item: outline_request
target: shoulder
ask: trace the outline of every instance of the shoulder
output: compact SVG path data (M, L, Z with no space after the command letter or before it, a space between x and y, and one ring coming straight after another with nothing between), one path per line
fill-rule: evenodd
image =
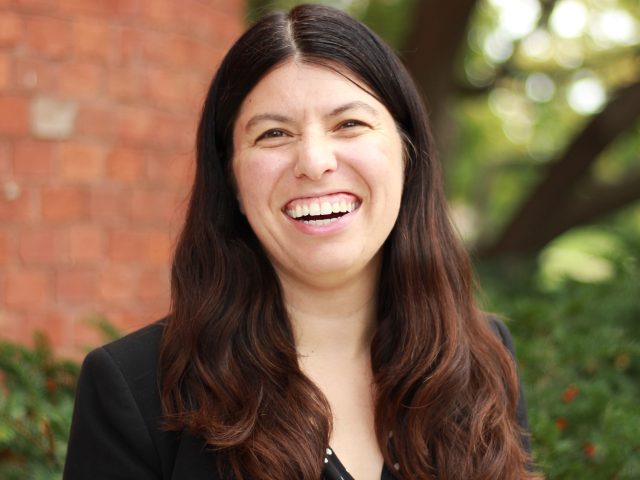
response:
M99 352L108 354L116 365L120 368L125 376L132 376L136 377L156 371L159 352L159 346L164 328L164 319L144 327L121 338L105 345L95 350L88 355L88 359L99 354Z
M176 446L176 436L163 430L157 365L160 340L164 327L162 322L157 322L90 352L84 360L78 382L65 470L65 479L88 478L90 472L93 479L120 478L123 472L130 474L127 478L156 478L160 472L171 472Z
M119 390L126 389L129 393L149 427L155 426L160 413L158 363L160 341L165 323L161 320L96 349L89 353L84 360L80 380L80 387L83 382L98 382L103 385L111 383L112 387L119 385Z
M498 318L494 315L489 314L486 318L488 324L504 345L511 353L515 358L515 349L512 337L508 328L503 321Z
M111 387L119 386L119 390L126 389L140 407L141 413L152 411L159 413L158 360L160 341L164 327L163 321L159 321L127 335L92 351L87 355L83 363L79 383L80 388L87 383L94 383L100 386L112 385Z
M526 452L531 455L531 448L528 430L529 430L525 398L520 380L518 377L518 396L516 408L516 419L522 431L521 441ZM505 347L508 349L512 356L516 365L517 372L517 364L514 345L512 337L508 328L503 321L493 315L487 315L487 321L490 327L500 339Z

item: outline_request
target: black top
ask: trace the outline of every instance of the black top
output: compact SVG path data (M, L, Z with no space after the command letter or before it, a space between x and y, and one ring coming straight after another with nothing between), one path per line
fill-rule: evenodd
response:
M157 375L158 348L163 328L162 323L155 323L91 352L84 361L79 379L63 480L161 480L222 480L216 471L214 453L206 449L204 442L188 433L166 432L160 428L161 412ZM322 480L354 480L329 447L325 453L325 466ZM502 323L492 320L492 325L508 349L513 353L513 345L508 331ZM521 394L516 418L526 432L527 426L525 406ZM384 466L380 480L393 480L392 470ZM529 450L528 439L524 438L525 447Z

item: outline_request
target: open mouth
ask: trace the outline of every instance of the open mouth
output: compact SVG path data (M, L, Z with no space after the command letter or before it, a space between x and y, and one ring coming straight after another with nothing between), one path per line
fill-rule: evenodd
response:
M286 215L295 220L306 224L315 225L327 225L352 212L360 206L360 201L354 197L350 198L333 199L335 201L325 200L319 201L315 199L299 200L289 203L286 207L285 211Z

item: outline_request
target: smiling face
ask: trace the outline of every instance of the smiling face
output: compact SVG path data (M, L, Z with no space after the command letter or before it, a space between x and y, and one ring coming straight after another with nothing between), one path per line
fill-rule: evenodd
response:
M383 104L357 85L358 79L346 71L342 71L348 78L326 67L311 65L290 60L277 67L263 78L244 100L234 127L232 169L242 210L280 277L311 283L354 281L360 275L374 275L379 267L380 251L396 220L400 206L403 181L403 153L402 141L393 119Z

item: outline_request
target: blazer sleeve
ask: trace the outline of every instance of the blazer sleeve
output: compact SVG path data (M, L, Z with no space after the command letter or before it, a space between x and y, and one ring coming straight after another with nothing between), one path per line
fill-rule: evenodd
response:
M523 447L530 456L531 454L531 447L525 397L520 380L519 379L518 386L519 390L517 407L516 411L517 421L522 430L523 434L521 439ZM504 323L494 318L493 317L490 321L493 328L497 332L503 343L510 352L516 364L516 358L515 349L512 338L508 329Z
M90 353L84 361L79 378L63 480L155 480L161 478L159 457L139 406L121 370L109 352L104 348L100 348Z

